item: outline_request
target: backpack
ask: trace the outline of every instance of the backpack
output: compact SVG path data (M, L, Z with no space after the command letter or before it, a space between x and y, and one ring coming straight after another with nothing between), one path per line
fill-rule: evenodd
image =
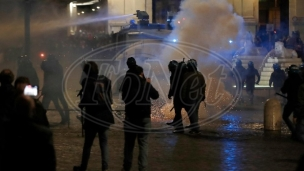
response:
M179 94L180 94L179 92L183 81L183 77L186 72L187 72L187 68L186 64L183 59L183 61L179 62L177 66L176 67L175 71L171 73L170 80L171 87L170 90L173 96L178 93Z
M111 80L110 80L106 77L103 75L99 75L95 82L94 100L95 100L99 106L108 107L111 109L111 104L113 104L112 96L111 85Z

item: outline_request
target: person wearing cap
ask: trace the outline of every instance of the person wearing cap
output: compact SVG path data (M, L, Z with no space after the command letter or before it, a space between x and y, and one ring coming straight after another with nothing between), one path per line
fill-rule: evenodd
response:
M255 85L255 84L259 84L260 78L260 74L259 74L257 69L255 69L254 64L252 61L249 61L248 64L248 68L247 68L245 73L244 75L246 86L246 91L249 96L250 103L253 104L254 93ZM258 78L256 81L256 77Z
M284 82L286 78L285 72L282 70L280 64L276 63L274 63L273 66L273 70L274 70L271 75L269 81L269 86L270 88L273 84L273 88L275 92L276 93L280 93L280 90L283 85Z
M295 129L293 122L289 119L290 115L294 112L299 102L298 99L298 92L299 88L303 81L301 79L298 66L294 65L290 65L288 69L288 76L283 85L281 89L281 91L283 94L287 94L287 102L283 110L283 115L282 117L284 121L288 127L292 134L292 139L294 139L296 138Z

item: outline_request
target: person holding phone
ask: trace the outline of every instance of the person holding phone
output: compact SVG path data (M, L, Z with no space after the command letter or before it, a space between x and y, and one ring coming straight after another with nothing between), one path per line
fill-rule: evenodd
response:
M35 111L33 117L34 122L38 124L49 128L49 122L46 113L46 111L42 104L38 99L34 98L35 97L34 94L38 94L38 86L34 86L30 84L30 80L26 77L20 76L22 77L18 77L15 81L14 86L16 90L16 97L23 94L23 95L30 96L33 98L35 105ZM27 89L32 89L33 95L27 95L28 93L24 91Z

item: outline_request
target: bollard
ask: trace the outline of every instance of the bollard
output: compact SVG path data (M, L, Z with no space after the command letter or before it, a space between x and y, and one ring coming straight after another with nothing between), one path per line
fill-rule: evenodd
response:
M281 103L275 98L271 98L267 100L264 106L264 130L267 131L280 131L281 129L282 118L281 109Z

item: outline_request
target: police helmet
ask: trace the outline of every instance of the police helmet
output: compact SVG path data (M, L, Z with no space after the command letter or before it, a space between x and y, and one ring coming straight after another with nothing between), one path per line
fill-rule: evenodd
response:
M197 67L197 61L195 59L191 59L189 60L188 60L187 64L187 68L191 70L191 69L195 69L196 71Z
M178 62L175 60L171 60L168 65L168 68L170 72L174 71L177 67L178 66Z
M296 74L299 72L299 67L297 65L291 64L293 65L290 65L288 69L288 73L289 75Z
M299 70L304 71L304 64L303 62L300 66L299 64Z
M239 59L237 59L235 63L237 67L238 66L241 66L242 65L242 61Z
M281 68L280 64L276 63L273 64L273 69L276 70L280 70Z
M255 67L254 66L254 63L251 61L248 62L248 67L251 68Z
M128 61L126 62L128 67L130 67L128 68L132 67L136 66L136 59L135 61L134 57L130 57L126 60Z

